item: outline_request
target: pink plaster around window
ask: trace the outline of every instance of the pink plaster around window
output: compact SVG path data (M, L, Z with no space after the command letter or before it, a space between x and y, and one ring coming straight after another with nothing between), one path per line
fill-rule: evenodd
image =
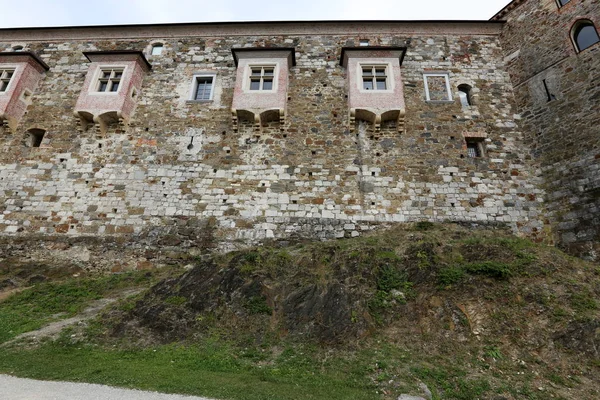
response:
M15 70L5 91L0 92L0 122L14 131L18 123L25 113L31 97L43 75L49 68L46 64L33 53L20 51L18 52L8 52L0 53L0 70Z
M233 49L232 51L237 67L236 81L232 106L232 115L234 127L237 131L238 120L243 119L253 121L256 130L260 130L261 125L273 120L279 120L282 130L286 114L287 104L288 74L289 68L295 64L294 48L244 48L242 49ZM251 67L263 67L274 68L272 90L250 90L250 83Z
M98 51L96 52L85 52L84 54L91 62L83 87L75 107L74 113L81 121L84 130L91 124L98 124L101 133L105 134L108 124L119 123L127 124L134 111L141 88L144 74L152 68L141 51ZM117 91L98 91L102 71L109 71L116 70L122 71Z
M342 49L341 62L342 66L346 67L348 84L349 129L354 130L355 119L364 120L372 123L374 131L378 131L382 122L388 120L396 120L398 131L403 131L404 127L405 104L402 78L401 73L401 65L406 49L402 47L363 47L347 47ZM372 67L385 70L385 89L377 90L376 85L372 85L369 90L363 87L363 67Z

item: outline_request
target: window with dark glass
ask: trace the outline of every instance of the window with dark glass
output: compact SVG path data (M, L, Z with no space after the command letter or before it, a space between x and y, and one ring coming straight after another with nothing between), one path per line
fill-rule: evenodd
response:
M362 74L363 90L387 90L387 79L386 66L362 66Z
M476 158L483 157L484 155L484 145L482 140L480 139L466 138L467 150L467 156L471 158Z
M208 76L204 77L196 77L196 88L194 98L194 100L211 100L212 96L213 78L212 76Z
M251 72L250 77L250 90L259 90L268 91L273 90L274 72L274 67L270 66L266 67L261 67L253 66L249 68Z
M9 85L11 79L14 74L14 69L0 69L0 92L5 92L7 89Z
M582 51L586 49L596 43L600 41L600 38L596 29L593 23L589 21L582 21L575 26L573 33L573 39L575 43L576 47L578 51Z
M557 0L560 7L564 6L565 5L571 1L569 0Z
M122 69L101 69L97 92L117 92L119 87L120 81L122 79L123 71Z

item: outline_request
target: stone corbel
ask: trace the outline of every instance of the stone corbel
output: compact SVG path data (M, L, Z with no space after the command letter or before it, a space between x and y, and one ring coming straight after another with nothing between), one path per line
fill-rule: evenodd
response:
M274 120L279 122L281 131L285 131L285 119L286 121L285 109L281 108L279 109L273 109L261 111L255 110L244 110L232 109L231 111L233 128L234 132L238 132L240 119L244 119L253 122L253 131L258 134L262 131L262 125Z
M356 123L356 110L355 108L351 108L349 111L349 130L352 134L354 132Z
M3 114L1 114L0 117L0 128L2 131L2 133L14 133L16 130L17 125L16 121L15 121Z
M397 130L399 134L405 133L406 125L405 127L405 122L406 110L404 109L400 109L399 112L397 122Z
M124 128L125 130L127 123L121 112L110 112L99 115L93 115L89 113L76 111L75 116L78 121L79 131L84 132L88 130L93 125L99 135L106 136L109 126L115 124Z

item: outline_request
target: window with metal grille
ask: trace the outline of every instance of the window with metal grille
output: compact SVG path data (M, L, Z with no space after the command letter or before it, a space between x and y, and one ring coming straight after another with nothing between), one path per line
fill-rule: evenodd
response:
M269 91L273 90L274 74L274 66L250 66L250 90L256 90Z
M362 70L362 74L363 90L387 90L387 66L361 66Z
M467 138L466 140L467 148L467 156L471 158L476 158L483 157L484 153L483 141L481 140L471 138Z
M195 91L194 100L209 100L212 98L213 76L204 77L196 77L196 87Z
M4 92L6 91L8 87L12 77L14 74L15 70L13 69L0 69L0 92Z
M123 75L123 69L101 69L97 89L98 92L117 92Z

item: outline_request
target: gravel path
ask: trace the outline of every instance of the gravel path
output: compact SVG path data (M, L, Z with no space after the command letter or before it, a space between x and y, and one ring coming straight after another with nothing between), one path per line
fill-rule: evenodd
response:
M3 400L211 400L203 397L197 397L177 395L169 395L152 392L147 392L135 390L119 389L101 385L80 383L40 381L28 379L17 378L5 375L0 375L0 398Z

